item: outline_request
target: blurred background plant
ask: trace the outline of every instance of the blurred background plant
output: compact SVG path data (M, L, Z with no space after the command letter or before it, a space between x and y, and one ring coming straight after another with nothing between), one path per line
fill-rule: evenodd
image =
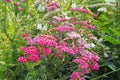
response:
M34 64L28 64L27 66L23 64L18 64L17 59L21 54L22 53L18 50L20 46L27 45L22 40L22 39L21 35L24 33L28 33L32 35L32 36L36 35L40 33L44 33L46 31L46 27L44 26L44 29L42 26L44 25L48 26L53 27L48 24L47 24L46 20L50 20L52 16L58 12L59 12L59 10L54 12L48 13L45 9L44 5L53 0L2 0L0 2L0 53L0 79L3 80L36 80L41 78L45 80L52 80L54 75L54 78L61 77L60 79L53 79L56 80L68 80L70 74L75 68L76 67L70 67L75 64L70 64L69 62L71 58L68 56L66 63L62 64L60 64L60 60L55 61L52 57L48 60L42 64L42 60L38 63ZM85 76L89 79L94 80L110 80L108 79L115 80L120 80L119 76L120 72L119 70L120 64L120 58L119 60L120 54L120 22L119 18L120 14L120 1L118 0L73 0L75 1L69 0L54 0L55 2L56 1L62 5L61 11L60 13L66 14L71 6L74 7L84 7L88 9L97 14L97 18L92 18L88 19L92 21L89 21L94 24L97 28L93 33L98 39L97 46L96 44L95 51L100 54L99 55L101 59L100 60L99 65L100 63L100 68L99 72L94 72L93 71L91 75ZM35 69L34 71L32 66L35 66L36 71ZM89 18L89 16L85 16L83 17ZM71 72L67 72L67 70ZM72 14L75 15L76 17L76 14ZM64 73L59 73L62 72Z

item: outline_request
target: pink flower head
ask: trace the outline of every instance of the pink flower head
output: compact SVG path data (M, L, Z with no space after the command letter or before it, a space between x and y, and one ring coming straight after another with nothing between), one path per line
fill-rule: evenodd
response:
M75 17L71 17L70 20L77 20L77 18Z
M23 37L30 37L30 34L26 33L22 34Z
M56 8L56 6L49 6L51 7L47 7L47 11L49 12L55 10Z
M11 2L11 0L4 0L7 2Z
M86 9L81 8L77 8L77 11L85 13L89 13L90 12Z
M81 8L70 8L71 11L76 11L84 13L90 13L89 10Z
M24 54L39 54L39 51L37 47L33 46L29 46L23 49L25 50L22 50L26 53Z
M63 33L71 31L74 31L74 28L67 25L63 25L65 26L59 26L53 30L58 31Z
M60 7L60 5L58 3L54 2L51 3L46 5L47 12L48 10L49 12L55 10L55 9Z
M61 52L65 52L71 55L73 55L73 56L77 54L74 48L75 47L72 47L68 46L66 42L63 42L61 43L57 46L55 47Z
M76 8L70 8L71 11L76 11L78 9Z
M94 35L93 37L93 34L88 34L88 38L92 40L97 41L97 39Z
M20 11L25 10L21 7L18 7L19 12Z
M99 70L99 64L97 62L93 61L89 66L91 70Z
M50 48L42 48L42 50L45 54L46 55L50 55L51 51Z
M50 46L54 46L53 47L57 46L57 40L54 36L48 35L41 35L37 38L40 38L37 40L37 44L43 46L48 46L46 47Z
M95 14L90 14L94 17L97 17L97 15Z
M80 25L84 26L85 28L89 28L94 30L95 28L96 30L96 27L92 25L87 23L88 22L80 21Z
M79 24L77 23L79 22L75 21L71 23L74 25Z
M78 68L81 69L82 73L85 74L89 74L91 70L99 70L99 66L97 60L98 62L99 58L96 54L97 53L93 52L92 53L88 51L84 51L81 55L82 56L77 57L77 58L72 60L72 62L77 63L78 64Z
M83 76L82 78L83 74L80 72L76 71L75 73L74 71L70 77L70 80L85 80Z
M88 44L86 40L82 38L80 39L78 39L77 42L82 46L85 48L90 48L90 44Z
M56 21L53 20L51 23L56 27L58 27L59 26Z
M53 20L58 20L56 21L63 22L69 20L68 18L55 16L54 15Z
M23 40L28 41L32 39L30 36L30 34L24 33L23 35L22 33Z
M20 5L19 2L14 2L15 7L16 6L19 6Z
M27 61L25 57L23 56L22 56L18 58L18 62L23 63L25 63Z
M32 54L28 56L27 59L29 62L37 62L39 60L39 56L36 54Z
M75 38L79 38L80 36L80 35L73 31L74 32L67 33L67 36L71 38L71 39Z
M100 58L97 54L96 52L92 51L91 54L94 61L99 61L100 59Z

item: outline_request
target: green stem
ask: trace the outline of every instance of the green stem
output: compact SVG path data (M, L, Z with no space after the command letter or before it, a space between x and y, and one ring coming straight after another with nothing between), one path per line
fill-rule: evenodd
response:
M110 74L116 72L120 70L120 68L119 68L115 70L104 74L95 78L91 79L94 80L98 80L98 79Z

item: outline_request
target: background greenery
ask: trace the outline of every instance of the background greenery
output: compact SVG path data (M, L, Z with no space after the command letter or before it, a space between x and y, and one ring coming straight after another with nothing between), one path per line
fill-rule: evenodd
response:
M66 71L73 71L71 70L75 68L71 66L75 64L69 64L70 59L68 55L67 58L66 63L62 64L61 63L59 59L55 60L51 57L44 63L42 63L42 59L38 64L30 64L24 65L26 64L19 64L16 59L20 56L21 52L18 50L20 46L26 45L23 43L21 35L23 33L30 33L31 35L35 35L39 33L39 31L36 26L38 22L40 22L43 18L43 23L45 24L46 23L45 18L50 19L51 17L51 13L49 16L47 12L42 12L37 9L38 5L33 6L34 2L34 0L28 0L25 2L19 1L21 0L12 0L12 2L7 4L4 0L0 0L0 80L37 80L41 79L48 80L68 80L71 73ZM96 50L96 51L99 55L101 59L99 63L100 65L100 70L97 72L92 72L91 75L85 76L88 77L88 80L120 80L120 29L120 18L119 20L120 14L120 1L116 0L116 3L113 3L112 6L106 5L101 5L99 6L95 4L102 4L102 3L106 4L104 0L86 0L86 2L82 3L83 0L73 0L75 1L69 0L68 0L65 6L64 0L58 0L58 4L59 2L63 7L63 11L68 11L72 3L76 3L79 7L84 6L82 7L86 7L98 15L98 17L93 20L91 20L94 25L97 26L97 31L96 29L93 33L98 39ZM17 6L13 5L13 1L17 1L20 2L20 7L24 8L24 10L23 11L19 11ZM98 9L102 7L106 7L107 11L105 12L99 12ZM42 0L43 4L45 5L44 0Z

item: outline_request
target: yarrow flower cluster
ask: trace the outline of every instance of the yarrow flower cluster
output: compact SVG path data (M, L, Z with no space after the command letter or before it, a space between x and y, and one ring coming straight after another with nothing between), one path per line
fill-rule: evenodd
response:
M69 47L68 48L67 43L63 42L59 45L55 47L61 51L59 52L65 52L70 54L73 55L77 54L73 48L74 47Z
M37 44L41 46L50 46L55 47L57 44L57 40L54 36L48 35L39 35L39 36L34 38L29 41L28 42L29 45Z
M11 2L11 0L4 0L7 2Z
M64 26L59 26L54 29L56 31L62 32L63 33L71 31L74 31L74 28L67 25L62 25Z
M85 13L89 14L94 17L97 17L97 15L90 12L89 10L81 8L70 8L71 11L75 11L83 13Z
M18 62L23 63L28 62L26 61L31 62L37 62L39 59L39 55L38 57L39 52L38 48L34 46L27 46L29 47L24 47L20 50L24 51L24 56L22 56L18 58Z
M70 8L71 11L76 11L85 13L89 13L89 11L85 9L81 8Z
M29 62L38 62L39 60L39 59L51 56L51 55L56 57L57 58L62 59L64 54L67 54L73 57L71 62L76 63L78 66L76 70L74 71L70 77L70 80L85 80L84 75L90 73L90 71L95 70L99 70L99 66L98 62L100 58L98 57L97 53L89 49L91 48L90 43L90 41L88 44L88 40L90 39L96 41L97 39L90 33L91 31L96 29L96 27L84 21L79 20L79 18L75 17L68 17L68 15L66 19L65 15L61 15L63 16L57 15L59 16L53 16L51 20L51 21L48 22L53 26L52 29L48 27L48 33L45 32L34 37L32 37L28 34L23 34L23 40L27 42L27 47L23 47L19 49L24 52L23 56L22 56L18 58L18 62L22 63ZM60 7L59 3L53 2L46 5L47 12L48 11L50 11L55 10L55 9ZM90 11L82 8L70 8L71 11L76 11L93 15ZM85 33L85 30L87 30L89 31ZM80 27L83 26L85 27Z
M56 21L63 22L69 20L69 19L63 17L55 16L54 15L53 20L58 20Z
M52 3L46 5L46 7L45 7L48 12L55 10L55 9L60 7L61 6L57 3L56 2L52 2Z
M84 27L92 29L96 29L96 27L92 25L87 23L88 22L80 21L80 25L84 26Z
M91 53L87 51L83 51L85 52L80 55L82 56L80 56L75 59L74 58L72 62L74 62L78 64L78 68L80 69L83 74L89 74L91 70L99 70L99 66L97 62L99 61L99 58L95 52L91 52ZM84 65L83 66L83 64L84 64Z
M70 80L85 80L85 78L84 78L82 73L77 71L75 71L75 73L74 71L70 77Z

